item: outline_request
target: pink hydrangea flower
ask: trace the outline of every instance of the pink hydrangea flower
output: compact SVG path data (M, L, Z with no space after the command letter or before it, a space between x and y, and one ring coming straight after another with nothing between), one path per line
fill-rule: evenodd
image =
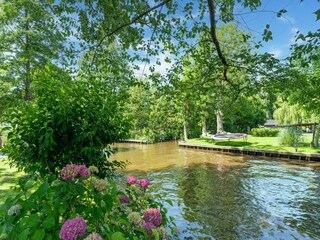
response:
M150 208L146 209L146 210L144 214L144 220L147 222L151 222L153 225L158 226L161 224L162 220L162 216L160 212L157 208Z
M61 170L60 174L63 180L67 180L77 177L79 172L79 167L75 164L67 164L66 167L65 167Z
M64 224L63 224L59 235L60 239L65 240L74 240L83 236L85 233L87 229L87 225L85 221L82 217L76 217L76 218L65 221Z
M124 204L126 204L130 203L129 197L128 199L126 196L120 196L119 201Z
M146 188L150 185L150 181L149 181L146 179L142 179L139 181L139 185L142 187Z
M137 179L133 176L128 176L127 178L127 182L131 185L136 183Z
M79 167L78 165L78 169L79 173L78 171L79 176L84 177L89 177L91 176L91 172L90 172L89 168L88 168L84 165L80 165Z
M147 235L151 238L153 237L153 235L151 229L156 229L156 227L152 222L148 222L143 220L140 223L141 227L146 230Z
M98 233L94 232L95 233L92 233L85 238L84 240L103 240L103 239Z

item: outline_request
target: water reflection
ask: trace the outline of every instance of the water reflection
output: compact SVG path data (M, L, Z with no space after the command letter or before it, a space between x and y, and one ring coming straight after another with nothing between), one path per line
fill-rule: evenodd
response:
M208 151L197 151L189 149L180 148L174 143L161 143L163 144L147 145L121 144L116 146L131 149L117 153L114 158L118 160L128 160L133 163L126 169L131 173L152 179L154 192L163 194L175 204L171 207L167 205L170 214L176 218L176 222L180 230L179 239L318 239L320 232L319 224L320 220L320 168L309 165L298 165L288 162L262 159L258 160L242 156L218 154Z

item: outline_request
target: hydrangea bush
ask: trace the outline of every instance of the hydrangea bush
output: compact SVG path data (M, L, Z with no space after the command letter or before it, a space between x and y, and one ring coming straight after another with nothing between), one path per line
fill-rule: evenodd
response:
M19 184L20 192L17 196L7 199L1 210L1 223L0 227L1 239L15 239L24 240L31 239L40 240L44 239L49 240L53 239L72 240L81 239L90 240L113 239L172 239L176 231L173 219L166 216L167 211L160 196L153 196L149 193L150 181L146 179L139 180L132 176L127 177L127 182L123 184L111 180L101 179L96 176L99 171L96 167L92 166L88 168L84 165L67 164L60 172L60 179L50 175L42 184L29 178L20 179Z

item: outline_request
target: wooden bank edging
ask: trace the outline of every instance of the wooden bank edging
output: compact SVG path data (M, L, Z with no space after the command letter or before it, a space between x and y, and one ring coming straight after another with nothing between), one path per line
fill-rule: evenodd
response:
M143 144L147 144L150 143L146 140L142 140L128 139L122 139L124 140L120 140L119 142L124 143L134 143Z
M225 152L236 153L246 155L252 155L259 156L272 157L281 158L294 159L310 161L320 161L320 154L314 153L289 152L281 151L270 150L254 149L238 147L226 146L209 145L205 144L192 144L183 142L179 142L179 147L182 147L200 149L209 150L221 152Z

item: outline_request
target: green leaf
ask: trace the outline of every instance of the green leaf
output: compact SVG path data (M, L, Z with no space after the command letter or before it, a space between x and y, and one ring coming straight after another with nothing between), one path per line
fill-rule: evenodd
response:
M52 234L46 234L45 239L46 240L52 240L53 238Z
M48 182L51 183L55 180L56 180L56 176L52 175L48 177Z
M111 239L114 240L125 240L125 239L124 235L120 232L114 232L116 233L112 234Z
M111 210L111 209L113 205L113 199L111 195L109 194L107 194L103 196L103 199L106 204L107 208L107 209Z
M124 225L129 228L130 227L130 223L125 219L122 218L117 221L120 225L121 224Z
M313 13L316 14L316 21L320 20L320 9L319 9Z
M44 229L39 229L35 231L32 237L32 240L40 240L44 239L45 235L45 233Z
M45 229L49 229L55 226L55 218L53 216L49 216L44 220L43 225Z
M277 17L282 17L283 14L287 12L287 10L286 9L282 9L277 13Z
M173 204L171 200L170 199L166 199L165 202L166 202L171 206L173 206Z
M39 195L40 199L45 195L47 194L49 187L49 186L48 182L44 182L39 188L37 191L38 193L38 197Z
M83 185L77 185L76 184L75 189L78 193L80 196L81 198L83 196L86 189L85 188Z
M67 210L67 205L63 204L58 206L58 211L60 215L63 215Z
M29 235L30 229L31 228L27 228L23 230L19 236L19 240L27 240Z
M45 239L46 240L52 240L53 239L52 234L46 234Z
M93 208L91 211L92 216L96 219L101 219L102 215L102 211L98 208Z
M27 181L24 185L23 190L26 191L33 187L35 183L35 181L30 179L30 180Z
M32 214L28 219L27 224L27 226L31 228L32 227L34 227L40 225L42 221L41 221L40 217L36 214Z

